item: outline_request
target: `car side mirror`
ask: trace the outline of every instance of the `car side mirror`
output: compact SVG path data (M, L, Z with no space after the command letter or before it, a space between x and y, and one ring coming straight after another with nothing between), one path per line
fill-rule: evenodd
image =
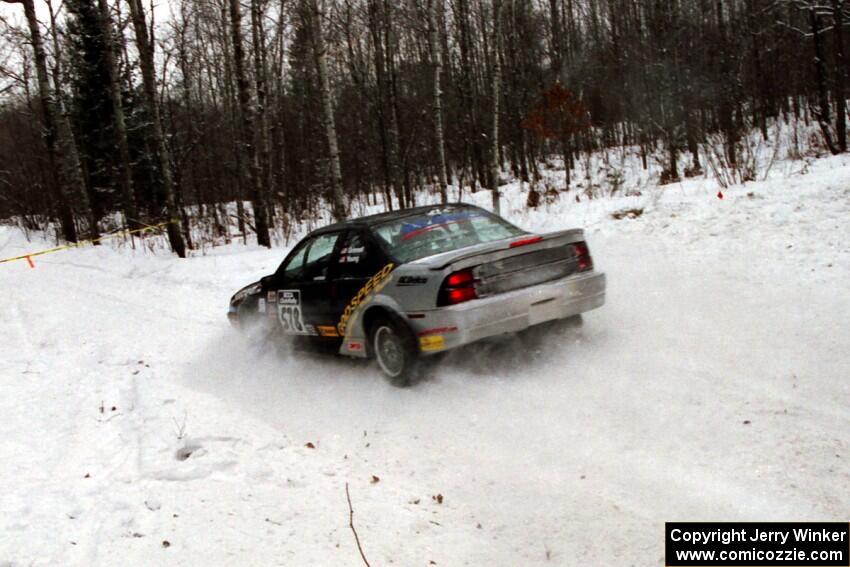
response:
M273 282L275 276L271 275L266 275L268 276L265 276L260 279L260 283L262 287L264 290L270 287Z

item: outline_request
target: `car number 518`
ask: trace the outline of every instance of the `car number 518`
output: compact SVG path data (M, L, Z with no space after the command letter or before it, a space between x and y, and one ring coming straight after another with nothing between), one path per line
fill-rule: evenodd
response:
M300 306L279 306L279 318L283 331L289 333L304 333L306 329L303 322Z

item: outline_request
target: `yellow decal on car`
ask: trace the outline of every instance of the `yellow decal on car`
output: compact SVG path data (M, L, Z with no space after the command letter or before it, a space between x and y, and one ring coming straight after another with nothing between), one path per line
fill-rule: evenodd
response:
M320 336L325 337L339 337L339 334L335 326L329 325L327 326L321 325L316 327L318 332Z
M341 336L345 336L346 330L350 328L356 318L355 311L360 307L365 305L389 282L391 273L394 267L394 263L389 263L369 279L366 283L354 296L346 307L337 325L337 330Z
M444 335L429 335L427 336L423 336L419 339L421 351L426 352L445 349Z

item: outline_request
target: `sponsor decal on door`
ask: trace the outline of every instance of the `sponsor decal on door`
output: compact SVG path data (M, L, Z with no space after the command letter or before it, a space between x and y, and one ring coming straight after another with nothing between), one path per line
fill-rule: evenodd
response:
M347 336L356 317L358 308L366 306L383 288L383 287L389 283L394 266L394 263L389 263L378 272L372 276L350 301L346 307L337 325L338 332L342 336Z

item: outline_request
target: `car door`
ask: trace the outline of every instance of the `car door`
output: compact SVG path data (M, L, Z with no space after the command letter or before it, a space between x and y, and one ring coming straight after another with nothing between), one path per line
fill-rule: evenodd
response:
M273 312L269 314L276 318L282 333L288 335L311 337L320 337L319 328L335 324L329 292L331 283L330 270L335 260L342 231L318 234L301 242L275 275L273 287L268 294L268 301Z
M346 307L365 284L387 264L389 260L366 229L352 228L343 237L335 269L332 270L333 282L330 290L332 309L338 323Z

